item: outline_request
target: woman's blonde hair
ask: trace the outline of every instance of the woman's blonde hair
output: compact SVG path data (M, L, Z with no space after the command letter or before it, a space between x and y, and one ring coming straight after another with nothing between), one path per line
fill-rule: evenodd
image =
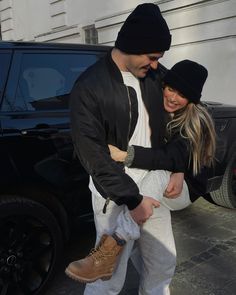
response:
M189 165L192 161L193 173L194 175L198 174L203 166L207 166L209 167L213 164L216 146L216 135L213 121L206 108L201 104L195 104L190 102L184 108L179 110L175 113L173 118L167 125L167 129L170 135L174 132L178 130L178 131L182 137L187 139L190 143L190 150Z

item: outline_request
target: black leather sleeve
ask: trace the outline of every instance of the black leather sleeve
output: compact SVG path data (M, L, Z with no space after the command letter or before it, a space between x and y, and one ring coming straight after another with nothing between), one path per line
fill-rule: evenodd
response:
M173 172L181 172L185 173L188 168L189 162L189 155L190 157L189 148L189 142L177 134L171 138L166 144L159 148L146 148L138 146L134 146L134 157L133 162L130 167L143 169L154 170L167 170Z

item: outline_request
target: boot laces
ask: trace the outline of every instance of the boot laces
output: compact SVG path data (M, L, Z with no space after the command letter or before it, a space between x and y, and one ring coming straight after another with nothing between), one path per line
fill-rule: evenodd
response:
M94 262L98 262L100 260L106 259L108 257L113 257L114 255L114 251L111 252L111 251L106 252L102 250L102 249L100 246L96 248L93 248L90 252L88 256L90 256L96 261Z

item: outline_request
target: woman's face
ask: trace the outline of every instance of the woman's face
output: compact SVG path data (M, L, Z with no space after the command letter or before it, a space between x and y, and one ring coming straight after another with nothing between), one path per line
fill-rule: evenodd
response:
M188 103L188 101L181 93L167 85L164 88L163 93L164 103L164 107L167 112L172 113L176 112L176 111L181 109L185 107Z

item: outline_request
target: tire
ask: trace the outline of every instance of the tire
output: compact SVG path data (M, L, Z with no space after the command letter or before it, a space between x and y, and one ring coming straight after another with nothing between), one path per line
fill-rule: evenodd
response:
M0 294L9 295L36 295L40 294L54 274L62 251L62 233L54 216L45 206L35 201L18 196L5 196L0 198L0 289Z
M211 192L211 196L215 203L221 206L228 208L236 208L236 153L235 153L229 163L225 171L225 172L222 183L219 189L215 191Z

